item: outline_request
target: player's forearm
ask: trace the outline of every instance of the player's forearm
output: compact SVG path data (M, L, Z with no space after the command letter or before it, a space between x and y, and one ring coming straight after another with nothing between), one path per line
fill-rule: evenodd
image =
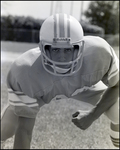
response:
M28 135L27 131L22 129L23 128L18 128L15 135L14 148L12 149L30 149L31 136L29 135Z
M96 119L107 110L118 100L119 92L119 86L118 85L111 88L108 88L104 93L100 100L99 101L93 109L92 112L92 114L94 117Z
M30 149L30 144L31 140L27 134L25 130L24 132L22 129L18 129L15 136L14 147L13 149Z

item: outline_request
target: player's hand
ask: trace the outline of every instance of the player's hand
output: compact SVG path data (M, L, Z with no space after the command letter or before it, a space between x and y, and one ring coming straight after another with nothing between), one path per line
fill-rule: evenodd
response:
M79 110L71 116L74 118L72 118L72 122L79 128L83 130L87 129L92 123L93 123L94 119L92 115L91 111L83 111Z

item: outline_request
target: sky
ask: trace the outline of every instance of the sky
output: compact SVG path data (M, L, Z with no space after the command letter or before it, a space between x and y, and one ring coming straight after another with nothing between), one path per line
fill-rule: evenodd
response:
M60 12L70 14L76 18L76 19L80 20L81 15L81 11L85 11L88 7L88 6L91 1L1 1L1 15L6 15L27 16L31 16L37 19L44 19L48 17L52 14L54 14ZM50 8L52 7L53 9Z

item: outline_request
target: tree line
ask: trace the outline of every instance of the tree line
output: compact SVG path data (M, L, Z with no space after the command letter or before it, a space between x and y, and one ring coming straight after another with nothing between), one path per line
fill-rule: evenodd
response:
M103 28L105 32L105 34L115 34L119 33L119 1L91 1L91 2L88 8L84 13L84 14L91 24L97 25Z
M23 16L15 16L9 15L7 16L1 16L1 27L2 29L9 28L14 29L12 28L17 29L32 29L39 30L44 20L38 19L36 19L30 16L27 17Z
M40 30L41 26L44 21L43 19L36 19L30 16L27 17L23 16L15 16L9 15L7 16L1 16L1 29L23 29L30 30L28 29ZM91 23L87 23L84 21L82 21L81 24L85 33L88 33L99 34L103 33L103 28L99 27L100 26L89 24Z

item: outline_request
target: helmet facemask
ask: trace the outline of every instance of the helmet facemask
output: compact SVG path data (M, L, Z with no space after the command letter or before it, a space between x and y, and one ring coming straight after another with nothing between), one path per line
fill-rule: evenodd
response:
M84 45L84 41L82 40L77 43L70 44L66 46L62 43L61 43L57 45L46 43L41 43L40 41L40 50L42 47L42 49L41 53L43 66L46 71L54 75L63 76L67 76L71 75L75 73L81 68L82 62L82 56ZM74 51L71 52L73 52L73 56L71 61L65 62L61 62L52 60L51 55L51 48L70 48Z

